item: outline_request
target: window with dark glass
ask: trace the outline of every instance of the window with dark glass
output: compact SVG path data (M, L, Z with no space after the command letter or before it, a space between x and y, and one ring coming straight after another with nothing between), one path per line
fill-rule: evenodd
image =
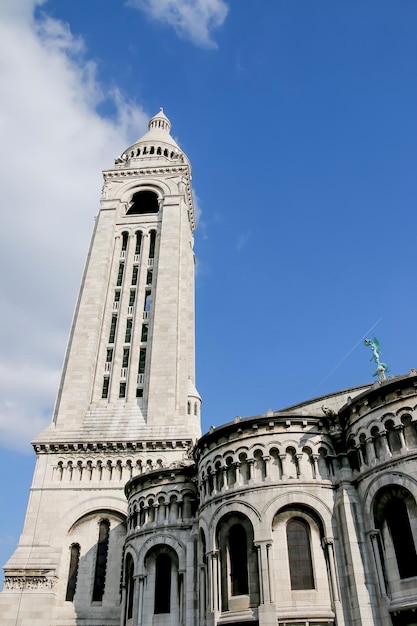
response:
M116 284L117 286L121 286L122 284L124 269L124 263L120 263L119 265L118 272L117 280Z
M121 382L119 388L119 398L125 398L126 394L126 384L125 382Z
M169 555L165 553L157 554L155 566L156 569L155 574L155 597L154 614L170 613L171 580L171 567L172 563Z
M147 271L147 275L146 284L148 285L152 284L153 275L153 271L151 269Z
M134 286L137 285L138 271L138 265L133 265L132 278L132 283L130 283Z
M135 301L136 294L136 290L131 290L130 293L129 302L129 306L133 306Z
M146 349L140 349L139 358L139 365L138 372L139 374L143 374L145 372L146 354Z
M122 235L122 251L126 251L127 247L128 239L128 234L127 232L123 232Z
M403 499L396 497L392 497L387 503L384 511L386 520L391 536L397 561L399 573L401 579L417 576L417 556L409 518L406 505Z
M123 349L122 366L124 368L128 368L130 350L129 348L125 348Z
M131 337L133 320L130 318L128 318L126 322L125 342L125 343L129 343L131 341Z
M106 355L106 362L110 363L112 361L113 355L113 348L107 348Z
M116 290L114 296L114 302L119 302L120 300L120 290Z
M109 343L114 343L116 327L117 325L117 316L115 315L113 315L111 321L110 331L109 336Z
M94 580L92 601L101 601L104 594L106 574L107 564L110 524L108 520L101 520L99 526L99 533L96 551L96 558Z
M138 387L136 390L136 397L138 398L142 398L143 396L143 389L142 387Z
M232 596L248 594L248 571L247 548L247 543L246 532L244 528L241 524L235 524L230 528L228 541L230 562L231 592Z
M151 290L146 290L145 295L144 311L149 312L151 308L152 300Z
M102 392L102 398L105 399L108 397L109 385L109 377L104 377L103 381Z
M142 326L141 337L141 341L143 342L147 342L148 336L148 326L147 324L143 324Z
M138 255L139 255L141 251L142 234L143 233L139 231L137 232L136 233L136 237L135 254Z
M70 548L70 561L68 578L66 596L66 601L71 601L72 603L75 594L77 582L79 562L80 552L80 548L79 544L72 544Z
M310 530L308 525L303 519L291 519L287 525L287 542L289 562L291 589L295 590L310 589L314 588L313 570L312 565L310 541Z
M150 233L150 243L149 254L149 258L154 258L155 254L156 233L156 232L157 231L152 230Z
M126 559L125 573L126 589L126 597L127 595L126 604L126 619L128 620L132 619L133 615L134 586L134 565L132 557L129 554Z

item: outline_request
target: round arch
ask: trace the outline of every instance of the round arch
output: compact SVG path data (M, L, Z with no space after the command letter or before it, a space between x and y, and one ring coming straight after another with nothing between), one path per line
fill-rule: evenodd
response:
M289 491L279 495L266 505L262 512L266 524L271 530L274 517L279 511L285 507L292 506L304 506L314 512L320 520L326 537L333 537L332 521L332 512L328 506L316 496L303 491Z
M140 575L146 575L145 566L144 566L147 554L154 548L158 546L168 546L177 554L178 560L178 569L181 571L185 571L186 567L186 552L184 544L171 535L161 534L156 534L145 541L143 545L139 548L137 558L138 569L137 574Z

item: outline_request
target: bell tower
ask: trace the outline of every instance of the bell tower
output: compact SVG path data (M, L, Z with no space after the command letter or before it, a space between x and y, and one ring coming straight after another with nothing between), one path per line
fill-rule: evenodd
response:
M194 357L194 270L193 233L195 222L191 190L191 169L189 161L170 134L171 124L162 110L150 120L148 132L117 159L114 169L105 171L101 204L67 353L63 378L56 405L52 430L66 433L75 430L78 436L97 429L101 436L117 437L156 438L182 435L196 439L200 434L199 422L200 398L195 388Z
M171 124L162 110L149 121L148 132L116 159L114 167L105 171L101 200L72 325L52 422L33 442L37 459L25 523L17 550L5 566L5 588L0 597L2 624L18 624L81 623L119 624L120 618L120 575L127 506L123 485L135 476L151 470L187 465L194 442L200 435L200 397L195 387L194 324L194 270L193 235L195 220L191 188L191 167L187 157L170 134ZM70 587L71 569L76 561L77 593Z

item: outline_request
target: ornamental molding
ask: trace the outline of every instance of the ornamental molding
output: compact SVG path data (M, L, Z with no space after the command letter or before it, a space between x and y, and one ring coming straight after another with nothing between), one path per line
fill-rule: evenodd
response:
M156 168L131 168L121 169L103 170L104 182L123 182L123 179L144 176L148 176L163 175L175 173L186 175L185 188L186 186L185 193L187 197L188 204L191 210L189 210L192 229L195 230L196 226L193 205L193 200L190 182L191 177L189 167L188 165L181 166L168 166Z
M90 452L103 454L109 452L125 452L130 453L140 451L152 452L153 451L157 452L177 449L191 451L194 442L190 439L184 439L182 440L145 441L107 442L33 442L32 444L36 453L40 454L57 453Z
M186 164L182 166L176 166L153 168L132 168L120 169L104 170L103 175L104 179L125 178L152 175L171 174L172 172L185 173L189 174L189 168Z
M50 591L55 587L57 579L55 578L49 578L45 576L14 576L6 575L4 581L4 589L12 591L34 591L32 590L41 591Z

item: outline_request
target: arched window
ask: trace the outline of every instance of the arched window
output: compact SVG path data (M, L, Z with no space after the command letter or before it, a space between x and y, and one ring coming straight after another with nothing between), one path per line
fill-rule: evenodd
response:
M152 299L152 295L150 290L146 290L145 295L144 310L145 312L149 312L151 308Z
M121 249L123 253L124 252L127 250L128 238L129 237L128 232L123 232L122 235L122 245Z
M116 286L120 286L122 285L124 269L124 263L120 263L119 265L117 279Z
M149 255L149 259L153 259L155 255L156 232L155 230L154 230L153 229L150 233L150 244Z
M375 506L375 516L376 526L381 529L384 540L384 528L388 529L397 563L399 575L401 579L417 576L417 554L410 522L409 508L413 509L412 515L415 517L417 510L415 501L410 492L403 488L397 487L385 489L380 493ZM389 552L389 546L385 542L385 550Z
M110 524L108 520L101 520L99 524L99 533L97 545L93 592L92 601L101 601L104 594L106 574L109 537L110 529Z
M71 545L70 550L70 561L68 577L66 596L66 601L72 602L75 594L77 582L79 562L80 552L80 545L76 543Z
M308 525L304 520L296 518L291 518L287 524L287 543L291 585L291 589L295 590L310 589L314 589L314 583L310 542L310 533Z
M221 603L222 611L235 611L257 606L260 600L259 589L259 581L257 553L254 544L254 536L252 524L246 516L238 512L234 512L226 515L220 520L217 529L217 543L219 548L221 576ZM214 482L210 478L209 467L208 471L208 482Z
M133 616L134 587L134 565L132 557L129 553L126 558L125 569L126 598L126 617L125 622L126 624L131 623Z
M154 213L158 213L159 209L159 206L157 194L155 192L147 190L143 190L135 193L132 198L129 208L126 214L129 215L136 215Z
M143 349L140 349L139 357L138 374L144 374L145 370L146 360L146 348L141 348Z
M231 595L234 596L248 594L249 589L248 584L247 542L245 529L239 524L235 524L230 528L228 545L229 550L231 585Z
M161 553L156 556L155 571L154 614L170 613L171 597L171 573L172 563L169 554L165 553Z
M136 240L135 251L135 255L139 255L141 251L142 233L141 231L137 231L136 234Z

